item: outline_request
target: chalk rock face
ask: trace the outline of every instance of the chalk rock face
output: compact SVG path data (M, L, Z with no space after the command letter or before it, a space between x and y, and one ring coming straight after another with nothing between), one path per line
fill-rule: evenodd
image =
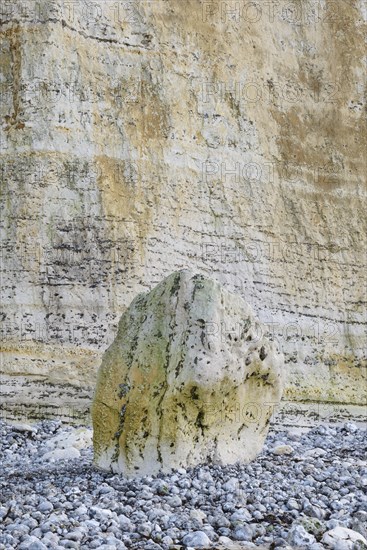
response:
M79 424L87 415L102 354L114 339L119 318L136 295L148 291L171 273L186 268L215 278L246 299L279 342L286 359L285 401L296 402L296 423L300 422L299 403L329 405L311 409L330 418L340 405L343 417L347 407L356 407L364 420L366 397L366 240L367 230L365 178L365 41L367 17L364 1L230 1L224 0L116 1L14 0L0 3L0 201L2 358L1 407L9 417L19 409L31 418L54 416Z
M121 318L116 339L105 354L100 368L92 411L94 430L95 463L100 467L130 475L144 475L207 462L225 464L250 461L261 450L274 404L278 403L281 397L283 356L277 352L275 345L262 336L261 326L255 319L250 307L238 296L227 291L218 283L204 276L185 270L171 275L149 293L138 295Z

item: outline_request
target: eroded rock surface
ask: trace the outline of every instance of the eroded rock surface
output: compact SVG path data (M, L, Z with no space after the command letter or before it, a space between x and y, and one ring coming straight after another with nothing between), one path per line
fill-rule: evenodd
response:
M114 339L119 316L138 293L148 291L170 273L186 267L211 276L245 298L282 347L286 360L287 382L284 397L289 401L359 407L365 416L366 390L366 310L365 69L366 8L364 0L332 1L229 1L74 0L14 0L0 4L0 162L1 254L2 405L10 416L20 410L26 416L80 418L89 407L102 354Z
M149 293L137 296L120 320L117 337L105 354L99 372L93 408L95 463L102 468L122 472L126 475L155 473L160 470L192 466L202 463L228 464L251 461L262 448L273 407L281 399L283 357L276 349L275 345L259 335L259 324L255 319L250 307L238 296L228 292L218 282L186 270L171 275Z

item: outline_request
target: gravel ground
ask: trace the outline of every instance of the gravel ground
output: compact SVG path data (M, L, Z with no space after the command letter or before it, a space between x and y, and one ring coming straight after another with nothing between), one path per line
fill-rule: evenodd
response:
M256 547L352 550L367 548L367 477L366 432L352 423L337 427L320 425L304 433L293 431L270 432L261 455L249 465L228 467L208 466L176 471L171 474L127 480L120 476L96 470L92 464L92 450L86 429L79 443L75 436L76 430L54 421L45 421L31 426L20 424L16 426L0 422L0 455L2 467L0 481L0 549L41 550L46 548L166 550L184 548L221 548L225 550ZM55 435L64 438L57 442Z

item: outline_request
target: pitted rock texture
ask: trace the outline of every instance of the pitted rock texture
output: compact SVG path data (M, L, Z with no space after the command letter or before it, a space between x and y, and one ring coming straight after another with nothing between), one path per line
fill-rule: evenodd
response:
M245 296L272 338L277 339L286 356L287 380L285 399L357 406L366 403L366 284L365 93L365 54L366 12L364 0L249 2L182 0L97 1L15 0L0 4L0 194L2 371L8 412L20 404L33 415L55 406L55 393L68 416L78 417L90 400L101 355L114 338L120 316L137 293L148 290L170 273L186 267L215 278L230 290Z
M130 475L146 475L181 467L190 467L207 462L222 465L251 461L260 451L267 433L273 406L280 401L282 390L282 370L284 359L272 342L257 337L259 326L248 305L238 296L228 292L217 282L186 270L171 275L149 293L139 295L120 319L117 337L105 354L99 372L92 412L94 432L95 465Z

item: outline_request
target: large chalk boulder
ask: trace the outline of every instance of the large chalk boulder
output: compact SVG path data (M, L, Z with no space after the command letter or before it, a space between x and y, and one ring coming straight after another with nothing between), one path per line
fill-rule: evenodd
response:
M185 270L171 275L148 293L138 295L120 319L117 336L104 355L99 371L92 411L94 434L95 464L104 469L123 473L128 476L152 474L180 467L189 467L203 463L228 464L251 461L262 448L274 406L281 400L283 358L273 343L266 339L250 308L240 297L229 292L214 280Z

